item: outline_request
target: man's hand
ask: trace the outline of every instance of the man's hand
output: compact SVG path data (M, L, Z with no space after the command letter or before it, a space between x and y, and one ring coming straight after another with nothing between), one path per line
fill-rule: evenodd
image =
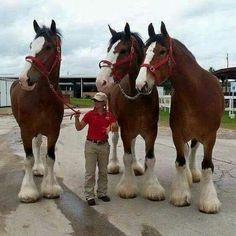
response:
M81 113L78 109L75 113L71 114L70 119L72 119L73 115L77 120L80 116Z

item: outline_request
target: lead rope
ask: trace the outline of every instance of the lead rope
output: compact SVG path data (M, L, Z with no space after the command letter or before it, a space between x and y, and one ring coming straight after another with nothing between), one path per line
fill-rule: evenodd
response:
M70 117L71 120L73 116L78 113L80 114L80 112L75 110L74 108L67 103L65 101L57 92L52 84L51 84L48 76L46 76L47 80L48 83L51 90L58 99L67 107L74 112Z

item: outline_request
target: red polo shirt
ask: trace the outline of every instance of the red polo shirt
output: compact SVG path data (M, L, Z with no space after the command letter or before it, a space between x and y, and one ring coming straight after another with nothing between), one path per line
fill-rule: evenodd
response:
M108 134L107 136L106 130L112 123L116 122L115 118L112 113L107 111L105 112L101 115L95 110L91 110L85 114L82 120L87 124L88 124L88 128L87 139L90 139L100 141L106 141L108 138Z

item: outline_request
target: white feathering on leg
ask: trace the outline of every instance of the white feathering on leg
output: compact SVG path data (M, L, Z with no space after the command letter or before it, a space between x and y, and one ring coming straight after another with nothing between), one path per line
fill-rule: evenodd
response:
M209 169L202 170L201 188L199 204L199 210L206 213L219 213L221 204L217 196L217 193L214 185L212 176L212 172L211 168L207 168Z
M171 188L170 203L171 203L176 206L186 206L190 205L190 201L191 197L190 188L188 178L187 170L186 165L182 166L179 166L177 162L176 164L176 175L173 181Z
M42 181L41 190L44 197L49 198L55 198L60 196L60 195L63 191L59 184L57 182L56 177L54 173L54 162L51 158L47 156L46 159L46 171Z
M132 154L129 154L125 153L123 158L125 169L123 174L116 188L116 190L118 194L121 198L133 198L137 196L138 190L137 184L135 180L135 176L133 171L131 167L132 159Z
M146 164L147 168L145 173L144 178L142 190L142 196L150 200L157 201L164 200L165 198L165 191L163 187L160 184L157 178L154 173L155 159L155 158L150 159L146 158Z

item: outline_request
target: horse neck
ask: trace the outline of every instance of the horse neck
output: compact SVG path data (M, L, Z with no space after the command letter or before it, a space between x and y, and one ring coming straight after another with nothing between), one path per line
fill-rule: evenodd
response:
M175 60L176 64L173 69L172 75L170 76L170 80L172 85L175 90L180 92L184 90L184 94L188 93L192 93L194 88L196 88L198 77L199 77L203 70L198 64L194 57L188 50L182 47L185 47L177 43L173 43L173 56Z
M60 68L60 64L58 64L52 71L48 76L48 77L49 78L45 77L40 78L39 85L42 85L39 87L43 86L42 87L48 88L52 85L55 90L58 90L59 86L59 76Z

